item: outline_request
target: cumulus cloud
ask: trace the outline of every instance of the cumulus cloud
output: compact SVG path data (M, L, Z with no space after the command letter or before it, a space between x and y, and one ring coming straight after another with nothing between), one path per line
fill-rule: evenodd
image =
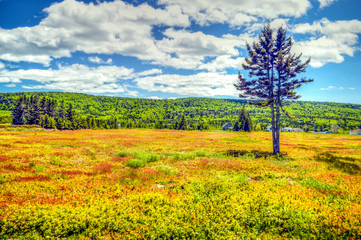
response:
M307 0L271 0L273 1L265 0L245 0L241 1L235 0L226 1L220 0L159 0L158 2L167 6L176 6L182 9L182 11L196 21L199 25L205 25L213 23L227 23L233 26L237 26L256 21L257 17L276 18L280 16L293 17L299 17L306 13L311 6L310 2Z
M152 91L158 91L168 93L172 93L182 95L205 96L209 96L230 95L237 96L237 93L233 85L237 79L237 75L229 75L217 73L208 73L203 72L192 75L167 74L155 76L151 76L140 78L133 80L137 83L137 87L145 90Z
M229 68L242 69L242 65L244 62L244 58L239 57L237 58L232 58L232 56L226 55L222 55L209 62L201 64L198 68L199 69L203 70L207 70L210 72L219 72L221 71Z
M148 98L148 99L159 100L164 99L157 96L151 96L149 97Z
M115 53L137 57L143 60L153 60L153 56L167 57L156 48L151 32L153 25L160 25L186 27L190 24L188 16L184 15L178 6L170 6L163 9L156 9L145 3L138 6L127 4L121 1L105 2L95 5L91 3L87 4L73 0L66 0L60 3L56 3L44 10L49 15L41 21L39 25L32 27L21 27L9 30L0 29L0 58L9 61L18 62L23 61L40 63L47 65L55 58L66 57L70 57L72 52L79 51L87 53L100 53L111 54Z
M137 91L128 91L126 81L140 76L153 75L157 73L161 73L161 71L154 69L143 72L136 73L133 69L129 69L124 67L108 66L100 66L95 68L91 68L87 66L78 64L75 64L70 66L59 66L59 69L40 69L18 70L11 71L5 70L0 70L0 82L9 83L18 83L23 82L22 87L28 89L41 89L60 90L72 92L93 93L125 93L129 95L136 95ZM31 80L36 82L39 84L31 85L27 84L24 80Z
M318 0L319 4L320 4L320 8L323 8L328 6L332 4L332 3L338 1L336 0Z
M197 69L209 69L205 65L205 57L220 57L227 58L229 63L232 56L235 57L239 55L239 52L237 48L241 48L245 47L245 43L252 40L251 36L247 34L241 34L237 36L236 35L226 34L220 37L216 37L212 35L208 35L201 32L191 32L184 30L177 30L170 28L163 33L167 37L157 42L157 46L161 51L174 56L171 58L166 58L161 62L157 62L158 64L171 66L176 68ZM217 69L225 69L224 64ZM232 66L237 64L233 61L232 61ZM215 64L212 68L218 67Z
M338 21L332 22L325 18L312 24L297 24L290 30L294 33L309 34L313 36L309 39L304 41L296 42L295 47L295 52L302 52L305 57L311 57L311 66L316 67L320 67L329 62L340 63L344 61L344 55L353 56L355 51L359 50L356 46L358 42L358 36L361 32L361 22L357 20L343 21Z
M112 60L113 59L109 58L105 61L102 59L96 56L94 57L88 57L88 60L93 63L102 64L112 64Z
M213 69L217 66L203 66L205 57L218 57L226 54L229 63L234 56L240 55L237 48L244 47L244 43L251 37L247 34L235 35L228 34L218 37L200 32L192 32L178 29L190 26L189 16L183 12L183 5L175 4L166 4L165 9L156 9L146 4L135 6L119 1L98 3L97 5L87 4L73 0L66 0L60 3L56 3L44 10L48 15L35 27L21 27L9 30L0 29L0 59L16 62L22 61L39 63L49 66L52 60L62 57L71 57L72 53L78 51L90 54L118 54L137 57L138 59L165 66L188 69ZM171 27L163 31L163 39L155 40L152 31L154 25ZM87 59L92 63L103 64L112 64L112 59L104 60L97 56L91 56ZM242 16L237 13L232 21L241 21ZM177 31L172 27L177 27ZM220 69L225 68L220 65Z

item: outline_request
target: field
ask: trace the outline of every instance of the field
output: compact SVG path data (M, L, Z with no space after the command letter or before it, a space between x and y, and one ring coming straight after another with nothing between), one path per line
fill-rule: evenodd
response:
M99 130L53 131L27 130L13 131L0 130L0 239L16 238L21 239L64 238L83 239L89 238L116 239L280 239L288 238L305 239L361 239L361 136L301 133L282 133L281 146L284 156L271 157L271 134L264 132L245 133L156 130Z

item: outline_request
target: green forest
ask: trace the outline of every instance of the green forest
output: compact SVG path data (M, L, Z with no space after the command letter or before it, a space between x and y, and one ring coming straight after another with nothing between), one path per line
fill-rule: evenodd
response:
M247 104L247 100L237 99L194 98L166 99L159 100L149 99L97 96L93 95L74 93L48 92L27 92L25 93L0 93L0 123L35 124L50 128L71 129L90 128L94 129L101 128L161 128L193 130L221 129L222 125L228 122L234 124L238 121L240 112L244 106L251 118L253 130L265 130L271 121L271 115L268 109ZM284 108L292 118L290 118L283 114L281 127L288 127L301 128L311 131L329 131L337 125L340 133L355 129L361 128L361 105L353 104L322 102L285 101ZM15 120L16 108L20 98L23 98L25 108L24 118ZM33 113L37 116L29 116Z

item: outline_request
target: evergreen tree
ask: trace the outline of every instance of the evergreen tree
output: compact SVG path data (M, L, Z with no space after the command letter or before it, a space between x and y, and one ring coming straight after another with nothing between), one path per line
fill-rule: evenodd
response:
M59 109L58 116L64 120L67 120L66 115L66 111L64 101L61 101Z
M63 118L59 117L58 117L56 121L56 127L59 129L65 129L65 124Z
M40 108L40 115L44 115L47 114L47 110L46 112L48 101L47 103L47 99L46 97L42 97L40 100L39 106ZM40 122L39 125L41 125Z
M24 119L25 111L25 96L22 96L18 98L16 105L12 113L13 117L13 124L17 125L21 125L25 123L25 117Z
M305 72L306 68L310 61L310 59L303 63L300 61L301 55L296 55L291 53L293 42L291 38L286 36L286 29L279 27L276 35L271 28L269 23L263 29L259 36L258 41L253 43L252 46L247 43L247 48L249 57L245 58L246 63L242 67L247 70L251 79L247 81L242 74L238 73L238 81L235 85L236 89L241 92L238 97L256 99L259 101L250 102L250 104L266 107L270 107L271 115L273 150L273 154L280 154L279 142L280 138L280 122L281 114L280 110L283 110L283 99L298 99L300 96L294 90L298 88L303 84L314 80L304 78L298 79L295 77L300 73Z
M30 100L28 103L27 112L26 116L27 124L39 124L39 122L41 114L39 103L39 97L34 95L33 94L30 98Z
M66 111L66 119L70 121L71 122L73 122L74 118L74 112L73 107L71 103L69 103L68 108Z
M243 107L240 112L238 120L239 126L239 130L247 132L249 132L251 131L253 127L252 126L252 122L250 117L248 113L245 109L245 107Z
M177 129L180 130L186 130L187 128L187 121L185 115L182 115L182 116L178 124Z
M56 100L50 99L48 97L46 107L46 114L50 115L49 116L49 117L54 118L56 116L57 102Z
M239 131L240 130L239 125L239 121L236 121L232 129L234 131Z

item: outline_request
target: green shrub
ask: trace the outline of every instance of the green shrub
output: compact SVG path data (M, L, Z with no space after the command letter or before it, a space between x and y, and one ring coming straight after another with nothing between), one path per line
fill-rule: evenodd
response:
M155 162L159 160L160 158L160 156L154 153L144 152L138 152L134 154L134 157L138 159L144 160L146 163Z
M234 178L234 181L240 184L241 185L248 185L248 177L245 175L241 174L237 176Z
M43 172L45 168L45 166L43 165L36 165L33 167L35 172Z
M50 162L50 164L57 166L60 166L58 167L62 166L62 162L60 158L58 157L54 157Z
M167 166L161 165L163 166L158 166L157 170L160 172L164 173L165 175L169 175L173 176L177 175L177 172L179 172L175 169L169 166Z
M196 158L197 157L206 157L210 155L205 152L206 151L193 151L189 152L177 152L172 155L172 158L176 160L192 160Z
M129 152L126 152L122 151L118 153L115 155L118 157L125 157L131 155Z
M144 159L140 159L134 158L136 159L130 159L127 163L126 161L126 166L128 167L135 168L139 168L144 167L147 163Z
M337 190L337 186L325 183L323 183L316 179L312 178L307 178L302 181L301 180L301 185L302 185L308 188L312 188L312 189L324 191Z

